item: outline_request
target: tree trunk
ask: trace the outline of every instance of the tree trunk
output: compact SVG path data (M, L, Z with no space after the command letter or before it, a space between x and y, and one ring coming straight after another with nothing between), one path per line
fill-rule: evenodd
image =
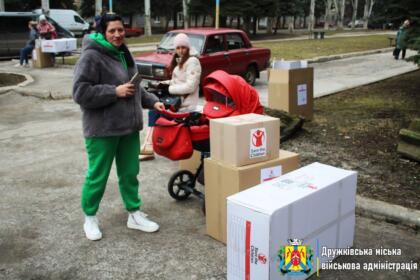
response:
M355 28L355 22L357 17L358 5L358 0L352 0L353 13L352 14L352 30L356 29Z
M178 23L177 12L174 8L172 15L173 19L173 29L177 29L178 27Z
M367 0L365 1L364 12L364 23L363 21L364 27L363 27L366 31L368 28L368 23L370 16L372 12L373 6L375 4L375 0Z
M166 33L169 29L169 26L170 18L169 16L169 20L167 16L165 16L165 31Z
M4 12L5 10L5 5L4 0L0 0L0 12Z
M232 15L229 19L229 27L232 28L233 28L233 19Z
M237 16L237 27L235 28L240 29L241 23L240 24L241 20L241 17L239 16Z
M150 0L144 0L145 14L144 18L145 22L144 28L145 34L146 36L150 36L152 35L151 26L150 8Z
M274 34L277 34L277 31L279 26L280 20L280 16L277 16L276 18L276 22L274 28Z
M189 28L189 21L188 6L189 0L182 0L183 12L183 24L184 28Z
M338 10L338 22L337 26L339 30L343 29L343 25L345 10L345 0L337 0L339 1L335 0L336 10Z
M328 5L329 1L330 0L325 1L327 2L325 9L325 14L324 25L324 29L328 30L329 24L329 18L330 10Z
M247 15L244 19L244 31L248 33L249 35L250 33L250 24L251 18L248 16Z
M206 27L205 26L207 15L205 15L203 16L202 27Z
M310 7L309 23L308 27L309 31L312 31L314 29L315 23L315 0L311 0Z
M198 25L198 16L196 13L195 18L195 27L199 26Z
M272 17L268 17L267 20L267 28L266 33L268 34L272 34L273 24L274 19Z
M253 35L256 35L257 33L257 29L258 19L255 15L253 18Z
M286 16L283 16L282 19L282 29L285 29L286 21Z

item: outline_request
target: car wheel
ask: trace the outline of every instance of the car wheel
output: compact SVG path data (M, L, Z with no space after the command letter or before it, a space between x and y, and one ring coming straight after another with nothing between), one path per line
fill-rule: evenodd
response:
M249 65L244 75L244 77L247 83L251 85L254 85L257 77L257 70L255 66L256 65Z

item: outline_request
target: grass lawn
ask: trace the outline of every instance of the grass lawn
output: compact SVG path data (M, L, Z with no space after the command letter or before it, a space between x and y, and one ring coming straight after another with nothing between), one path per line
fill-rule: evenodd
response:
M64 59L64 64L67 65L75 65L79 58L79 55L75 55L71 56L65 56ZM56 59L56 64L62 65L63 64L63 60L61 56L57 56Z
M265 47L271 49L271 59L307 59L322 56L324 56L369 50L384 48L389 47L388 35L373 35L371 36L350 37L336 38L327 38L323 40L311 40L313 39L290 41L266 43L255 43L254 46L259 47Z
M162 38L163 34L157 34L155 35L147 36L143 36L126 38L125 40L127 45L133 44L146 43L156 43L160 42L161 38Z
M335 38L327 38L323 40L314 40L310 39L279 42L263 43L255 43L254 46L259 47L266 47L271 49L271 59L307 59L322 56L324 56L369 50L384 48L389 47L388 35L374 35L370 36L351 37ZM65 57L65 64L73 65L77 62L78 56ZM144 37L139 37L137 38L128 38L126 42L132 42L134 39L139 40ZM62 65L62 61L61 57L57 57L57 63ZM134 57L135 56L146 52L133 52ZM156 38L163 35L154 35L150 36Z

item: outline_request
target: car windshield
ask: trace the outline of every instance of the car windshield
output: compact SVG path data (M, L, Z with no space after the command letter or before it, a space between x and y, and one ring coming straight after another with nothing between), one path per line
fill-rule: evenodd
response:
M169 51L173 51L174 49L174 44L173 46L174 37L179 33L169 32L171 33L166 33L161 40L159 46L158 45L158 50ZM190 42L193 48L199 53L201 53L204 43L204 37L203 35L193 34L187 34L190 40Z

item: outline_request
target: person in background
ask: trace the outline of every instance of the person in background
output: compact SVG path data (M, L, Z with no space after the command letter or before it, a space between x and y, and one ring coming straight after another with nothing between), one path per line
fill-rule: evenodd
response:
M25 47L20 50L20 60L19 64L16 64L15 67L29 67L28 58L29 54L33 51L35 45L35 41L37 38L37 32L36 25L37 27L37 22L31 21L28 22L28 27L30 31L29 34L29 39Z
M174 41L175 53L174 53L170 67L170 71L172 74L171 80L167 80L160 83L163 86L169 86L168 90L171 95L181 96L182 101L181 106L179 111L194 111L198 105L199 95L199 87L202 69L199 59L196 57L197 53L191 46L190 40L187 35L183 33L180 33L175 36ZM139 158L141 160L149 160L154 158L152 139L153 128L157 119L160 117L159 113L154 110L149 110L149 127L147 131L144 143L141 148Z
M394 50L394 56L397 61L398 61L400 52L402 51L402 59L405 59L407 44L407 35L408 29L410 25L410 21L409 20L405 20L403 24L397 33L396 40L396 47Z
M115 14L106 14L101 18L98 31L84 38L82 54L75 68L73 83L73 100L80 105L83 115L82 119L88 162L88 167L82 192L81 205L85 216L84 229L86 236L89 240L100 240L102 236L96 214L103 196L112 165L115 158L119 188L125 208L128 212L127 228L150 232L156 232L160 225L148 219L146 214L140 211L142 201L138 193L139 183L137 177L139 170L138 152L140 148L139 133L143 126L142 107L159 111L164 110L164 106L155 95L147 92L140 85L129 83L130 79L138 72L132 56L124 42L125 33L122 18Z
M48 39L46 40L52 39L56 39L57 37L56 29L55 28L52 24L47 21L46 16L42 14L42 15L39 16L39 22L37 26L37 28L40 39Z

